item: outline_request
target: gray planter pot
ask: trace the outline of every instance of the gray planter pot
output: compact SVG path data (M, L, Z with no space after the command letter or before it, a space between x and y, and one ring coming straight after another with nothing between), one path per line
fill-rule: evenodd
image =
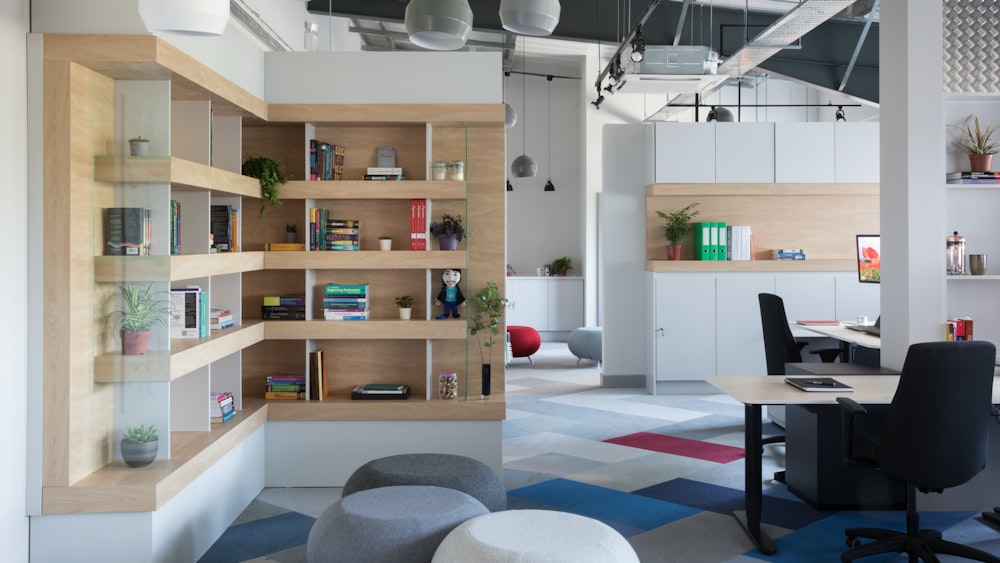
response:
M152 463L156 458L158 450L158 440L154 440L149 442L135 442L122 438L120 445L123 461L130 467L136 468L146 466Z
M131 156L145 156L148 154L149 142L147 141L129 141L130 151Z

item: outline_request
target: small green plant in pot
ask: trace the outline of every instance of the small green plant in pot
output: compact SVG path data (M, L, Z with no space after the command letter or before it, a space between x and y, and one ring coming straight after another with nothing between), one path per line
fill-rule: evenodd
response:
M694 217L698 215L696 207L700 204L696 202L688 205L680 209L669 213L665 213L661 211L656 212L659 217L665 221L662 227L665 238L669 243L667 250L668 259L673 260L679 260L682 248L681 244L684 237L691 230L691 222Z
M121 437L120 447L123 460L129 467L137 468L151 464L156 458L158 450L158 435L154 425L127 427L125 434Z
M392 237L388 235L381 235L378 237L380 250L387 251L391 250L392 242Z
M555 259L552 263L552 269L555 273L555 275L561 276L565 276L569 271L573 269L572 259L567 256L566 256Z
M411 316L413 302L413 298L409 295L395 296L395 303L399 309L400 319L403 320L409 320Z
M431 235L438 237L439 243L442 250L456 250L458 241L461 241L465 234L465 229L463 224L461 215L452 215L446 213L442 215L441 221L433 222L429 228Z
M492 355L492 348L501 330L504 311L508 304L508 300L500 296L497 284L490 280L484 287L467 301L470 310L468 328L470 336L476 336L482 363L482 395L488 397L491 393L490 382Z
M242 174L259 180L262 200L259 216L264 217L269 203L272 208L279 209L282 205L279 193L279 184L285 184L287 179L282 162L266 157L248 157L242 164Z
M150 141L140 135L129 139L130 155L133 156L146 156L148 153L149 143Z
M122 307L114 312L115 325L121 336L123 355L144 355L147 349L149 333L155 323L169 329L168 319L170 314L169 302L160 298L159 293L155 292L151 285L144 285L127 284L119 287Z
M1000 143L994 141L992 137L996 131L996 127L990 126L982 126L977 116L973 114L966 119L964 126L958 127L962 132L961 137L954 141L955 145L968 155L971 171L978 172L984 172L991 171L993 155L1000 149Z
M295 224L286 223L285 228L285 236L286 242L292 243L296 242L297 238L297 225Z

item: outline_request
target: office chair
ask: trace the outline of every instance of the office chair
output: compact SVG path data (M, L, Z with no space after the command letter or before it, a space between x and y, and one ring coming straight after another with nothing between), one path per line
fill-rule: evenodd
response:
M895 394L888 408L880 431L866 432L857 429L856 422L862 422L866 409L850 398L839 396L843 423L842 449L846 463L878 467L888 478L905 483L906 489L906 531L866 528L845 529L846 542L851 548L840 555L845 562L880 553L908 553L910 561L937 561L935 553L948 554L985 562L1000 563L1000 558L971 547L943 540L939 531L920 529L915 503L917 489L923 493L936 492L965 483L986 466L994 365L996 350L992 343L981 341L957 341L912 344L908 350ZM875 540L862 544L860 538Z

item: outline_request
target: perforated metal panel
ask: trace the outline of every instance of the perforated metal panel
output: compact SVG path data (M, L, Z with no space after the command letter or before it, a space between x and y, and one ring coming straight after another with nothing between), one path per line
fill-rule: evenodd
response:
M943 76L945 92L1000 93L1000 3L996 0L945 0L943 16Z

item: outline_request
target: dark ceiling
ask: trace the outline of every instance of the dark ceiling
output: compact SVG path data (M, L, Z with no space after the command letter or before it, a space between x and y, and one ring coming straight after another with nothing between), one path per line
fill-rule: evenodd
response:
M781 51L760 65L761 70L872 102L878 103L878 63L879 37L878 22L873 23L858 51L853 67L851 61L863 33L865 21L863 16L850 19L830 19L802 37L799 43ZM711 8L703 2L690 3L680 33L678 45L708 45L725 58L740 48L746 41L778 19L781 14L738 10L717 7ZM618 22L636 20L651 4L648 0L576 0L562 2L560 21L551 37L560 39L617 44L634 26ZM407 0L310 0L306 7L311 13L367 20L399 22L403 21ZM684 2L661 1L641 30L646 43L652 45L674 45ZM500 0L468 0L474 14L474 29L503 32L498 13ZM850 67L849 79L842 90L840 86Z

